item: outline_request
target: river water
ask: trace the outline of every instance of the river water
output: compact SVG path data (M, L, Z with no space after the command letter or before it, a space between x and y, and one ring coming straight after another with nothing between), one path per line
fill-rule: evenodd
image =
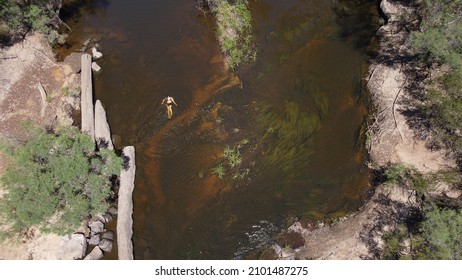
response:
M82 43L90 38L98 43L105 57L98 62L104 71L95 75L95 95L105 106L116 146L135 145L137 172L134 196L134 246L136 259L219 259L244 258L266 246L295 219L332 220L355 210L367 196L371 184L360 130L367 112L360 80L367 57L367 50L378 24L377 1L345 0L267 0L249 1L253 19L253 32L258 61L241 66L235 73L225 70L221 53L215 37L213 17L196 8L197 1L167 0L98 0L72 9L73 16L66 20L73 30L66 46L57 51L62 55L80 48ZM170 121L161 102L166 95L173 96L178 106L173 107L173 117Z

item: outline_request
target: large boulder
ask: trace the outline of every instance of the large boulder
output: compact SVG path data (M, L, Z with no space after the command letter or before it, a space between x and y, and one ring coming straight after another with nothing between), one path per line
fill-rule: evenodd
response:
M99 244L101 240L101 238L99 234L95 234L93 235L89 238L88 244L90 245L93 246L99 245Z
M100 249L106 252L111 252L113 247L113 241L106 239L102 239L99 244Z
M98 221L90 220L88 224L92 232L92 233L96 234L101 233L104 229L104 225L101 221L97 220Z
M84 235L82 234L76 233L78 234L72 234L68 240L64 242L64 246L62 247L63 249L61 255L63 258L66 257L71 257L74 259L80 259L84 257L87 247L87 241Z
M83 259L85 260L100 260L103 256L103 251L97 246L95 247L94 247L92 251Z
M113 232L109 230L110 231L107 231L103 233L101 238L104 239L110 240L114 240L114 232Z
M95 137L98 147L106 147L109 149L113 150L114 148L111 138L111 135L109 125L107 121L106 113L104 109L100 100L97 100L95 104Z

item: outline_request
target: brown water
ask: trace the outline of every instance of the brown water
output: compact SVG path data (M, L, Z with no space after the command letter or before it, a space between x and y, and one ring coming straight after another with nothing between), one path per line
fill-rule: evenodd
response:
M105 106L113 134L121 137L116 146L135 145L137 154L137 173L134 197L134 243L136 259L219 259L242 258L255 250L270 244L275 235L283 231L287 221L294 217L304 217L314 219L333 219L356 209L364 199L369 188L369 174L365 164L366 159L359 135L360 127L367 113L360 88L361 68L364 64L366 51L376 27L376 1L267 0L249 1L254 20L253 25L259 61L239 68L238 73L230 73L223 68L222 57L213 34L214 24L211 16L206 17L195 8L196 1L153 1L143 0L129 1L100 1L82 8L78 20L68 20L73 29L67 49L61 49L62 54L78 48L89 37L96 38L105 57L99 62L104 72L95 76L95 95ZM174 117L169 121L160 100L167 95L173 96L179 106L174 108ZM226 147L239 151L241 162L233 166L222 156ZM221 164L226 170L222 180L212 173L212 169Z

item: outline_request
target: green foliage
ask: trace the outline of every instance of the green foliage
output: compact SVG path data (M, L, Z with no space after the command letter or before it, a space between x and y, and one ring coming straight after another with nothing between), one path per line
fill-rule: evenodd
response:
M461 182L461 176L457 170L448 170L440 171L433 173L423 174L413 167L408 165L402 164L395 164L397 165L392 165L386 169L384 174L386 178L384 183L386 186L390 186L397 185L409 187L415 190L420 194L425 192L429 187L437 185L439 182L443 182L447 184L457 184Z
M424 219L421 225L421 229L422 235L428 243L429 247L433 253L431 257L438 259L455 259L459 260L462 259L462 214L459 210L445 209L441 209L433 205L426 207L424 214Z
M62 0L35 0L27 1L5 0L0 0L0 26L2 22L7 26L9 34L23 36L30 30L34 30L44 34L51 44L64 43L65 35L58 34L57 30L61 22L58 17L59 10L62 4Z
M237 147L231 148L230 146L226 146L224 150L224 156L231 168L233 168L241 164L242 160L240 152L238 148Z
M242 139L237 146L232 147L226 146L223 151L223 156L228 167L232 169L240 166L242 162L242 158L241 154L239 150L241 145L245 145L249 143L249 139ZM212 169L212 174L216 175L221 179L225 176L226 170L222 163ZM236 174L233 177L233 179L242 179L249 174L250 170L251 169L247 169L239 173L239 170L235 170Z
M36 129L31 133L31 137L24 145L17 147L8 146L5 151L10 157L8 168L2 177L1 182L7 192L2 201L2 209L6 215L6 222L11 228L12 232L17 232L34 225L38 225L41 230L59 233L69 233L80 225L82 219L88 216L104 213L108 207L107 199L110 193L109 177L119 174L122 166L122 159L116 156L112 150L102 149L98 152L94 152L94 144L90 137L73 128L63 128L55 134Z
M294 175L299 171L305 170L307 163L307 159L311 153L311 138L316 131L320 129L322 120L326 115L328 111L328 100L324 94L317 88L310 77L305 77L297 80L294 90L299 97L309 101L307 108L302 108L299 102L284 100L281 104L263 103L257 105L256 110L256 116L257 122L262 130L266 131L262 140L264 144L268 147L265 153L265 157L267 164L271 165L283 170L287 175L291 174Z
M385 184L389 186L394 185L406 186L414 189L419 192L425 191L430 185L430 178L417 171L414 167L403 164L396 164L398 165L393 165L386 169L385 172L386 180Z
M404 244L405 239L408 238L408 230L404 225L400 225L395 231L391 232L385 232L383 236L384 248L381 254L381 259L392 260L401 259L403 256L403 252L406 248Z
M252 45L253 45L252 28L251 22L252 20L250 11L247 6L247 1L239 0L232 4L225 0L210 0L208 1L210 9L216 14L217 24L217 29L216 33L221 43L222 52L228 55L228 65L231 69L235 69L239 65L248 61L256 59L256 52Z
M410 37L411 45L416 52L420 53L425 60L431 63L445 64L450 69L441 75L442 76L434 80L433 90L428 93L425 99L425 103L421 108L429 120L432 128L435 132L436 140L446 145L457 152L462 152L462 139L461 135L462 127L462 103L461 99L462 85L462 19L460 15L462 12L462 1L458 0L421 0L422 8L421 12L423 17L420 31L412 32Z
M222 164L217 165L216 167L212 168L212 174L214 174L215 175L221 179L225 176L225 170Z
M388 232L384 232L383 238L384 246L379 259L392 260L424 260L441 259L443 258L439 252L431 249L422 234L418 232L410 233L410 231L405 224L399 224L395 230Z

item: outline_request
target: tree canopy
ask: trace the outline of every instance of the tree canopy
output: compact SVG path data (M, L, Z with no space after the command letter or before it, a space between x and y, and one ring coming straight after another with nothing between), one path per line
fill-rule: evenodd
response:
M35 129L30 138L24 145L16 146L7 145L4 150L9 157L9 163L6 171L1 179L1 183L6 192L1 202L4 223L10 227L12 232L17 232L34 225L38 226L41 230L59 233L67 233L78 228L83 218L92 215L105 213L109 205L107 200L111 191L110 177L119 174L122 166L122 159L116 156L113 151L103 148L95 153L94 144L90 137L73 128L64 128L55 133L49 133L40 129Z

